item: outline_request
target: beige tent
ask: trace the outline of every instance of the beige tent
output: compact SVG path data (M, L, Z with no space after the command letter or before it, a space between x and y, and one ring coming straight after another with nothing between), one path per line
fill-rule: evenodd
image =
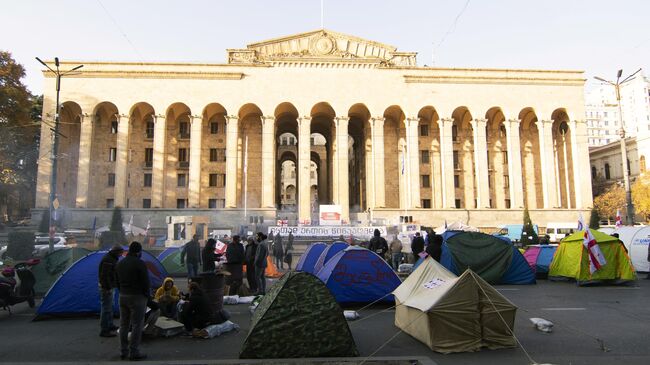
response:
M479 229L475 227L465 224L464 223L460 221L456 221L451 223L442 225L439 227L435 228L435 232L440 235L445 232L448 231L458 231L475 232L479 232Z
M516 307L480 277L469 269L457 277L431 258L427 258L394 292L396 302L395 325L407 333L429 346L432 350L443 353L477 351L484 347L491 349L515 347L516 343L511 331L514 327Z

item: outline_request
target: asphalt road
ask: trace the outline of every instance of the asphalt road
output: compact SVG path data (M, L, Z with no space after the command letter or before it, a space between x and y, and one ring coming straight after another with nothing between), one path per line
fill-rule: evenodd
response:
M531 286L497 286L498 290L518 306L515 334L532 360L541 364L650 364L650 280L639 280L634 287L578 287L574 284L543 281ZM14 308L14 315L0 310L0 362L7 363L31 362L74 362L85 363L107 361L119 361L118 339L98 337L99 325L97 318L31 322L35 311L22 304ZM377 307L361 311L362 320L349 323L362 358L373 356L425 356L439 364L531 364L522 348L447 355L436 354L416 340L398 330L393 324L394 314L393 309ZM208 340L177 337L169 338L146 339L141 347L153 363L181 360L190 360L196 364L226 359L236 359L249 327L250 316L245 305L227 306L235 322L241 327L239 331ZM529 317L542 317L555 323L554 332L547 334L537 331L529 321Z

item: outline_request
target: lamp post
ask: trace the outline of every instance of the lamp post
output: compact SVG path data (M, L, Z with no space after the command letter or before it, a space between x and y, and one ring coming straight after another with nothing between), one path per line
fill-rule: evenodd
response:
M56 102L55 125L53 131L53 142L51 159L52 161L52 169L50 178L49 215L49 251L52 252L54 244L54 236L56 229L54 225L53 212L58 206L58 202L56 198L57 188L57 168L58 140L60 124L60 102L59 104L61 77L66 75L83 67L83 65L79 65L65 72L61 72L59 68L60 63L58 57L55 57L54 62L56 70L53 69L38 57L35 57L37 61L43 65L56 76Z
M634 208L632 199L627 160L626 140L625 142L626 133L624 122L622 115L620 88L621 85L633 79L636 74L642 70L640 69L625 78L621 81L623 71L622 69L617 72L616 82L609 81L599 77L594 77L595 79L613 86L615 87L616 96L618 107L619 122L620 126L619 133L620 138L621 154L623 170L624 185L626 196L626 201L627 205L626 210L626 216L627 224L634 226Z

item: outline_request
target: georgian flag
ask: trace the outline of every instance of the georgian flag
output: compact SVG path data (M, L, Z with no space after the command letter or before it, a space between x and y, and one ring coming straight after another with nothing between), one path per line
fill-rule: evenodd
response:
M150 228L150 218L147 223L147 225L145 231L145 236L148 236Z
M587 250L589 258L590 268L590 273L592 274L606 264L605 257L600 249L598 244L590 230L585 224L582 215L580 215L578 226L578 230L584 230L583 241L583 245Z
M616 229L620 228L622 225L622 219L619 208L617 211L615 225Z
M215 248L215 254L225 254L227 247L227 245L223 242L219 240L217 240Z

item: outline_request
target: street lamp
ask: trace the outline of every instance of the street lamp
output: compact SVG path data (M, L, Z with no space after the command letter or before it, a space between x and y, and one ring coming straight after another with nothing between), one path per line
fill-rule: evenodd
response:
M622 112L620 90L621 85L633 79L634 76L642 70L640 69L625 78L621 81L623 71L622 69L617 71L617 77L616 82L612 82L599 77L594 77L595 79L613 86L615 87L620 127L619 131L622 161L624 180L624 184L626 195L626 201L627 205L626 214L627 218L626 219L628 224L634 226L634 208L632 199L627 161L627 155L625 137L625 130L624 121L622 116Z
M56 199L57 187L57 169L58 139L60 124L60 105L59 101L60 91L61 77L66 75L83 67L83 65L79 65L71 69L64 72L61 72L59 68L59 61L58 57L55 57L54 62L56 70L53 69L38 57L34 58L43 65L56 76L56 102L55 125L53 131L53 143L51 159L52 159L52 168L50 182L49 211L49 251L52 252L54 244L54 236L56 229L54 225L53 214L53 209L58 208L58 200Z

